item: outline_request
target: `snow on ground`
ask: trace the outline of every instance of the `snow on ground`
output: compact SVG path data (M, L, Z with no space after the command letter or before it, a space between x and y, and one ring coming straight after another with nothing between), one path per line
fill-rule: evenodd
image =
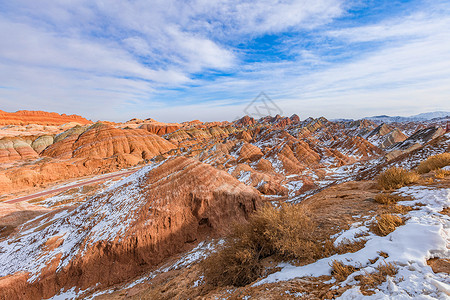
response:
M40 202L34 204L48 208L58 205L59 207L63 207L69 205L73 205L73 201L79 201L80 198L83 197L83 190L85 186L76 187L77 191L72 194L67 194L68 191L64 191L54 196L52 196ZM102 193L117 181L110 179L100 184L101 186L96 194Z
M186 268L199 261L204 259L212 253L214 252L217 247L224 243L224 240L214 240L210 242L204 241L200 242L196 247L184 255L174 263L164 266L150 273L135 280L121 288L123 290L131 288L139 284L147 282L154 278L158 275L172 270L176 270ZM98 291L83 299L93 299L98 296L107 294L111 294L112 292L116 291L116 288L112 288L102 291ZM199 280L197 280L195 284L198 286L204 283L203 276L200 276ZM66 291L57 296L64 295L69 292L69 296L71 290ZM78 297L72 297L74 298L54 298L57 299L74 299ZM78 296L81 294L78 292Z
M304 184L302 180L294 180L296 181L291 181L285 184L284 186L288 188L289 192L289 196L291 197L295 196L295 192L301 189L303 185Z
M52 217L46 216L35 226L31 226L29 222L22 227L26 229L0 243L0 277L22 271L30 272L32 275L28 281L32 282L38 278L42 269L58 254L62 254L58 269L68 265L71 259L83 252L91 245L101 240L113 240L122 235L134 220L134 214L144 200L141 196L139 187L147 172L160 164L153 165L144 167L135 173L112 185L103 193L93 197L73 210L65 210ZM46 241L52 237L63 240L61 245L50 251L43 251ZM90 228L87 230L79 230L82 228Z
M308 265L297 267L287 263L280 264L281 270L259 281L255 285L280 281L285 281L300 277L309 276L331 275L331 264L333 260L339 260L345 264L360 268L339 285L343 286L347 285L354 286L342 295L340 299L390 299L394 297L398 299L450 299L450 278L447 274L441 273L435 274L426 262L430 257L449 258L450 254L448 247L450 243L450 217L439 213L442 209L450 206L450 188L436 189L420 186L400 188L397 193L406 196L411 196L415 200L398 202L402 205L414 205L417 209L408 213L405 225L398 227L395 231L384 237L377 236L371 233L366 237L367 241L364 248L354 253L348 253L325 258ZM395 263L398 267L398 273L394 278L390 278L376 289L373 296L364 296L360 291L354 276L374 272L374 268L385 261ZM350 239L360 232L367 232L367 227L372 220L361 223L356 223L347 231L341 233L337 238L339 240ZM385 259L379 259L372 264L369 260L380 258L379 251L386 252L390 256ZM420 203L426 206L416 205Z

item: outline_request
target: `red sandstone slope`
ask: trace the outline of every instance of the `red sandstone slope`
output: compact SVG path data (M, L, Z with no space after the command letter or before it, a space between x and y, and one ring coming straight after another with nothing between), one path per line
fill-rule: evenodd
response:
M105 158L120 154L130 154L140 159L149 159L155 156L166 152L175 148L175 145L156 135L141 129L121 129L108 125L97 123L84 130L80 129L64 138L58 141L58 136L55 138L56 142L41 153L44 156L67 159L72 158Z
M83 289L100 285L105 286L131 278L147 270L169 256L192 247L207 236L222 234L233 221L242 222L258 207L260 199L256 190L241 183L225 172L221 171L192 159L180 157L171 159L159 166L155 165L145 168L83 204L76 209L45 216L29 224L19 233L0 243L0 276L16 274L12 277L0 279L0 298L13 299L37 299L51 297L63 288L77 287Z
M59 125L71 122L75 122L81 124L88 124L93 122L80 116L76 115L72 115L60 114L52 112L38 111L29 111L25 110L19 111L13 113L7 112L0 110L0 125L24 125L29 124L52 125Z

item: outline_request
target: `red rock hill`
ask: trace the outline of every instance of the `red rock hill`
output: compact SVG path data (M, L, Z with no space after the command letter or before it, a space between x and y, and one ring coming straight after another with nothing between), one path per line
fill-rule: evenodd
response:
M52 112L38 111L31 111L23 110L12 113L0 110L0 125L25 125L29 124L52 125L59 125L67 123L74 122L81 124L89 124L93 122L80 116L76 115L72 115L60 114Z

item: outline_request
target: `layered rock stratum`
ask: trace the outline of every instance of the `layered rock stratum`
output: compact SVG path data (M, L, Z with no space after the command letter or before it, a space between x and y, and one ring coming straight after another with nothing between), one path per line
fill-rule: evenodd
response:
M60 114L52 112L38 111L29 111L25 110L14 112L6 112L0 110L0 125L25 125L29 124L50 125L59 125L67 123L73 122L81 124L88 124L93 122L77 115L72 115Z
M289 117L277 115L256 119L248 115L233 122L200 122L161 123L152 119L133 119L124 123L106 122L93 123L72 121L61 125L54 120L72 117L63 115L56 116L50 113L46 124L29 116L30 124L20 123L15 119L0 129L0 196L0 244L0 299L33 299L48 298L58 294L93 295L96 291L111 292L115 289L131 292L126 283L151 282L152 288L144 284L137 289L136 297L159 299L207 297L206 299L224 296L226 292L203 285L197 261L215 248L234 223L244 224L253 212L265 202L277 205L286 202L305 206L316 216L322 232L328 230L333 236L346 229L353 217L370 218L387 209L371 201L377 192L373 179L385 169L395 166L413 169L428 156L450 152L450 137L441 123L431 122L378 124L368 120L348 121L329 121L325 117L301 119L296 115ZM117 183L109 179L97 187L83 187L83 181L97 178L101 174L123 177L136 172ZM30 194L47 189L50 195L17 204L7 203L18 196ZM65 190L65 194L51 193L52 189L70 184L69 179L81 183L81 187ZM263 289L247 286L244 290L232 288L236 292L252 291L253 295L263 295ZM263 287L273 291L286 286L272 284ZM325 284L318 279L323 289L331 288L332 283ZM179 255L185 257L168 267ZM345 289L335 288L342 294ZM425 177L423 183L431 184Z

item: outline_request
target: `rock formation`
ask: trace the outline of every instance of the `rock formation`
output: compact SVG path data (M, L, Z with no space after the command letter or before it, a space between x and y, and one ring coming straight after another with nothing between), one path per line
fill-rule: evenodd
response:
M24 110L11 113L0 110L0 125L24 125L29 124L52 125L59 125L67 123L74 122L81 124L88 124L92 122L80 116L76 115L70 115L54 113L50 112L38 111L30 111Z
M176 147L174 145L158 136L141 129L121 129L108 125L98 123L91 126L79 134L79 132L71 132L62 139L58 135L55 139L55 143L43 151L42 155L61 159L76 158L105 158L120 154L130 154L143 159L149 159L155 156L166 152Z
M205 237L223 234L231 222L242 222L258 207L260 199L256 190L241 183L228 174L192 159L179 157L158 165L147 167L119 183L105 192L92 198L76 209L52 216L45 216L26 226L28 230L20 233L9 242L0 242L0 276L9 276L0 280L0 298L19 299L36 299L51 297L61 289L76 286L81 289L101 285L106 286L117 283L142 273L150 267L158 264L171 255L190 248Z

